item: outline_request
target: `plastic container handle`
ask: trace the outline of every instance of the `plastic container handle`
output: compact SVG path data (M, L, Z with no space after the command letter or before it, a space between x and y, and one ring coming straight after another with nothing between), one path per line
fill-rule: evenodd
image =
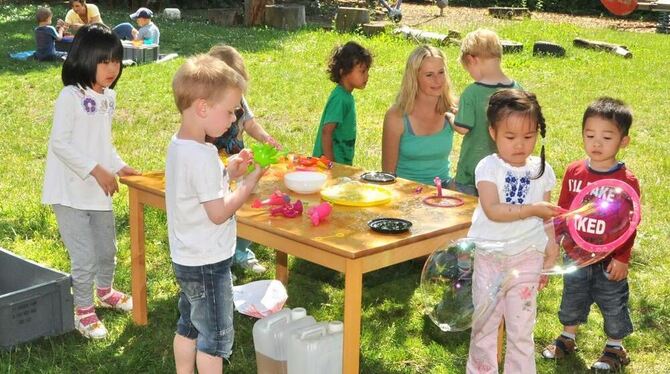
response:
M327 330L326 332L327 327L322 325L321 326L317 326L306 330L301 332L300 337L301 340L312 336L325 336L327 332Z

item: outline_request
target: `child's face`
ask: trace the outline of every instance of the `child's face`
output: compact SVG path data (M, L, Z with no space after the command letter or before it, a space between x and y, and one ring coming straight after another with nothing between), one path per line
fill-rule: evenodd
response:
M114 62L110 61L108 62L98 63L96 73L96 80L92 88L97 92L102 93L103 89L110 86L115 81L119 74L120 70L120 62Z
M352 71L342 77L342 85L348 88L355 89L362 89L366 87L369 75L368 73L369 69L367 65L359 63L355 65Z
M145 18L140 17L136 19L136 24L137 22L138 26L143 27L149 23L151 19Z
M591 161L592 167L607 169L611 168L617 162L616 157L619 149L628 145L630 138L627 136L623 136L614 122L599 116L591 116L585 122L583 132L583 138L584 148Z
M52 22L52 16L50 16L46 19L45 19L44 23L48 25L50 25Z
M435 57L426 57L421 64L418 74L418 87L420 92L429 96L440 96L446 83L446 74L443 61L442 59Z
M537 125L529 116L524 113L512 113L498 123L495 129L489 127L490 134L496 144L500 158L509 164L516 167L524 166L528 157L532 154L537 140Z
M239 106L242 96L242 91L234 87L226 90L217 99L207 104L207 118L208 120L205 126L205 134L211 137L218 137L224 134L236 120L235 111Z

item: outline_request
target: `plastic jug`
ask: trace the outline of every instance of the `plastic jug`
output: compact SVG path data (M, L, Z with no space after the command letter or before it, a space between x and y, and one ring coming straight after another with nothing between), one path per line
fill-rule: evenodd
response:
M281 374L287 374L288 345L288 341L290 336L293 332L316 324L316 320L312 316L308 316L304 308L294 308L291 312L291 322L287 323L284 327L277 332L277 350L279 359L282 364L282 369Z
M256 356L258 374L287 374L287 355L286 342L291 332L300 329L316 324L315 318L307 315L305 308L294 308L293 310L286 308L274 314L259 320L254 324L252 332Z
M279 358L277 339L277 332L289 322L291 317L291 309L285 308L276 313L257 321L254 325L252 331L254 346L256 355L257 371L258 374L273 374L281 372L283 366Z
M288 374L342 374L343 324L339 321L318 323L312 326L297 330L290 335L288 347Z

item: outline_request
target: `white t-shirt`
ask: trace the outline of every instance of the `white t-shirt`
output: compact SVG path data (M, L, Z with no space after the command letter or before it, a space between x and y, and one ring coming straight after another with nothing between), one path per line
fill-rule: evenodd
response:
M236 221L234 216L219 225L213 223L207 215L203 203L224 197L229 191L229 177L218 155L216 147L211 144L179 139L174 135L168 147L165 175L166 184L165 191L169 242L172 261L180 265L189 266L199 266L216 263L233 256L236 244Z
M530 204L542 201L545 193L551 191L557 181L553 170L549 164L545 162L545 172L539 179L531 179L538 173L540 166L540 158L533 156L528 158L525 167L515 167L506 163L496 153L486 157L479 162L475 170L475 181L477 185L482 181L492 182L497 186L499 202L510 204ZM499 251L506 255L513 255L518 254L528 249L544 252L548 240L544 228L543 220L538 217L531 217L510 222L494 222L487 217L479 203L473 215L472 223L467 237L474 239L480 239L487 244L478 248L490 251Z
M94 178L89 174L97 164L116 174L125 164L118 154L112 143L112 119L114 112L116 94L112 89L105 89L101 95L90 88L85 89L71 85L63 88L55 104L53 123L49 140L42 197L42 204L58 204L84 210L112 210L112 198L107 196Z

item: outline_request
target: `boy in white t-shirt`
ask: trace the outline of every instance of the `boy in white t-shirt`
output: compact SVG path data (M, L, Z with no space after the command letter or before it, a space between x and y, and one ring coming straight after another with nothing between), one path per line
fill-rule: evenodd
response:
M166 166L166 203L170 251L176 278L181 289L178 307L180 315L174 340L174 353L177 373L194 372L196 365L199 372L223 372L223 359L230 356L234 337L231 265L236 243L236 226L235 213L246 200L264 171L257 165L253 172L243 175L253 160L249 150L242 150L237 156L229 159L228 166L224 168L215 146L205 142L205 136L220 137L236 119L235 113L246 87L245 79L218 59L207 55L199 55L189 59L179 68L173 80L175 102L181 114L181 125L168 146ZM239 178L235 192L229 190L229 180Z

